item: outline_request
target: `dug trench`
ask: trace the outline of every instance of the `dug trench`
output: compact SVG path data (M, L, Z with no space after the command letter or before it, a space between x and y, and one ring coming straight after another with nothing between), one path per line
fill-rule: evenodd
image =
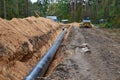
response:
M62 31L60 24L56 23L51 20L43 18L40 18L31 17L27 18L21 19L16 19L16 18L10 21L5 20L1 19L0 20L0 80L22 80L42 57L43 57L48 50L56 40ZM60 53L59 57L59 59L57 55L56 57L57 59L55 59L53 64L55 64L51 66L54 67L51 69L55 69L54 68L62 58L62 56ZM48 74L51 72L50 70ZM57 51L60 52L60 50ZM64 40L65 42L65 37Z

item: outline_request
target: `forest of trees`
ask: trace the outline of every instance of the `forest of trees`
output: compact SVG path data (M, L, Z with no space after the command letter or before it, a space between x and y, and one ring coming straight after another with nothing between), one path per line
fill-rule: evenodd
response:
M43 2L40 1L42 0L37 0L37 2L33 3L29 0L1 0L0 3L0 17L3 18L10 20L11 19L15 17L16 18L22 18L30 16L34 16L34 12L36 12L42 17L44 17L48 15L56 15L60 21L62 19L67 19L71 22L78 22L82 21L83 17L85 16L89 16L91 19L93 23L100 23L100 21L102 21L106 22L107 26L112 27L110 26L116 25L114 26L119 27L120 23L120 0L58 0L58 2L54 3L50 3L49 0L43 0Z
M29 7L28 9L29 1L30 0L1 0L0 3L0 17L7 19L11 19L15 17L18 18L19 17L24 18L22 17L27 17L29 14L29 9L28 11Z

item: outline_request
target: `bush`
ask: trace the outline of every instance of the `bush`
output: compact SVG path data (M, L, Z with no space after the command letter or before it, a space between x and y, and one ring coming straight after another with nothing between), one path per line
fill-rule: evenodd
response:
M106 22L104 25L105 28L112 28L113 26L113 24L109 22Z

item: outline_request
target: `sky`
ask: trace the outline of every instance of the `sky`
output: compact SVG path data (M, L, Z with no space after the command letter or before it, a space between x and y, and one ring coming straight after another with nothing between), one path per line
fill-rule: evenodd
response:
M31 0L32 3L37 2L37 0Z

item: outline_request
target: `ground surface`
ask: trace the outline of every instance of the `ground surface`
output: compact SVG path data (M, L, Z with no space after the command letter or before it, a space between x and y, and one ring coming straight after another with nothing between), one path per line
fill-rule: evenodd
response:
M116 32L110 31L112 30L102 29L94 29L96 28L88 29L81 29L74 27L72 28L67 41L65 44L63 52L64 54L68 53L72 54L68 57L57 66L55 70L46 80L120 80L120 38L116 37ZM119 31L118 32L119 34Z
M58 37L62 31L60 27L66 27L68 31L63 41L56 54L56 55L47 72L44 79L47 80L120 80L120 29L105 29L89 28L91 29L78 28L79 25L80 27L80 23L65 24L57 23L53 22L53 21L48 19L42 18L29 17L29 18L22 19L18 19L14 18L13 20L9 21L1 19L0 20L0 80L23 80L23 79L30 71L33 67L44 55L52 45Z

